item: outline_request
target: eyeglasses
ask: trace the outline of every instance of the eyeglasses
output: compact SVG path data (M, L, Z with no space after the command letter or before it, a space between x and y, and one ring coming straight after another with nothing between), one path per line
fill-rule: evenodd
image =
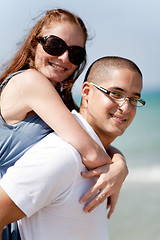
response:
M53 35L48 35L50 36L40 37L39 36L38 40L42 45L45 52L51 55L55 56L59 56L63 54L67 49L68 51L69 60L72 64L76 65L80 65L84 60L86 55L86 52L84 48L80 46L68 46L65 41L58 37Z
M125 94L118 91L112 91L112 90L110 91L93 83L91 81L90 84L91 84L98 89L106 94L112 99L117 102L121 102L126 101L124 100L128 98L129 99L129 103L133 106L138 107L144 106L146 102L143 99L131 97L127 97Z

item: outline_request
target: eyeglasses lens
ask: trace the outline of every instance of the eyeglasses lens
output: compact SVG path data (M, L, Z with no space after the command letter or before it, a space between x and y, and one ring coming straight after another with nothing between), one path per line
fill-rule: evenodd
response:
M143 106L144 104L143 100L140 100L136 98L132 98L126 97L127 96L122 93L117 92L113 92L111 91L109 95L113 100L122 102L125 101L126 98L128 98L131 105L137 107Z

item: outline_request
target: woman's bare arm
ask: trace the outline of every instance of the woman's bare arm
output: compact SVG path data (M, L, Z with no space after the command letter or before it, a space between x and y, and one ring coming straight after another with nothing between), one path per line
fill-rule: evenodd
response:
M27 74L23 73L23 77L24 77L22 86L19 88L21 89L19 98L22 105L22 100L25 107L28 111L33 110L64 140L68 142L74 146L78 150L82 157L83 161L87 168L91 169L111 162L109 155L105 153L101 147L92 139L80 125L74 117L70 112L61 99L55 88L52 85L43 75L38 72L34 70L30 70Z

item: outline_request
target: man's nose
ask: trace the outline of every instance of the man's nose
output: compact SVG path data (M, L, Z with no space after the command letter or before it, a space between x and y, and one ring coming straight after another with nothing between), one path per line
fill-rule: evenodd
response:
M130 102L129 98L126 97L123 101L119 103L119 108L123 110L123 112L128 112L130 108Z

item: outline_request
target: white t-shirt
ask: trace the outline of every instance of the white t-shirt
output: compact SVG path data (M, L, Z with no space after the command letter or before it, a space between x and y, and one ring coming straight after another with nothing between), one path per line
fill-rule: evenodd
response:
M9 169L0 182L1 186L9 196L15 203L27 216L19 221L19 229L22 240L104 240L108 240L106 209L106 202L103 203L90 213L84 213L83 209L84 205L79 203L80 197L94 184L96 179L86 179L80 176L81 171L86 171L86 167L82 164L80 155L75 148L66 142L60 139L55 133L51 133L30 149L21 159L17 161L15 165ZM89 124L84 120L82 116L74 111L74 114L77 119L85 129L94 139L98 144L102 145L98 137Z

